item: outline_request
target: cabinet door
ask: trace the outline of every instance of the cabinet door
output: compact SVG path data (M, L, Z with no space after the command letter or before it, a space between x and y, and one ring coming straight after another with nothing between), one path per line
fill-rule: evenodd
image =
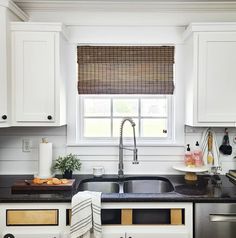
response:
M15 119L18 122L53 122L55 110L54 106L55 102L55 67L54 63L55 59L55 39L54 33L48 32L13 32L13 45L12 49L13 59L13 91Z
M0 76L0 127L4 125L7 121L7 91L6 78Z
M125 233L117 232L106 232L108 233L104 232L102 234L102 238L126 238L125 235ZM90 237L93 238L93 237L94 236Z
M0 127L5 125L4 124L8 120L4 117L7 116L7 56L6 37L5 27L1 27L0 32L1 35L0 40Z
M198 78L198 93L197 97L198 105L198 122L219 122L223 123L225 122L236 122L236 108L234 105L236 99L236 33L223 32L219 33L199 33Z
M168 232L168 228L166 228L167 231L163 233L158 232L148 233L150 232L136 233L128 233L126 234L126 238L148 238L146 237L151 238L190 238L190 235L186 233L174 232Z

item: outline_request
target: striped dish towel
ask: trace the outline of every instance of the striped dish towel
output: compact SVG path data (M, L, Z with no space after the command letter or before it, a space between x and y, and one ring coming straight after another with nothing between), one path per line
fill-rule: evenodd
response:
M93 233L92 237L97 238L101 238L102 236L101 219L101 193L99 192L83 191L85 192L79 192L75 195L73 196L72 201L72 208L71 225L70 230L71 234L71 238L90 238L90 234Z

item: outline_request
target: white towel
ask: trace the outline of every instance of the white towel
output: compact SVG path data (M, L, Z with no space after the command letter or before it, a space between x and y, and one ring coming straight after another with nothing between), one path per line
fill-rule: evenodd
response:
M91 231L93 233L93 237L96 238L101 238L102 236L101 219L101 193L99 192L83 191L85 192L79 192L75 195L73 196L72 201L72 207L71 226L70 230L71 234L71 238L90 238Z

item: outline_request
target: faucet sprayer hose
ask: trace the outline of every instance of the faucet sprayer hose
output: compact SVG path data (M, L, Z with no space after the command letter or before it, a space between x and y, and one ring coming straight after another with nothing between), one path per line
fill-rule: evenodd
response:
M120 137L123 137L123 127L125 122L128 121L130 122L133 128L136 126L136 125L132 118L124 118L121 123L120 130Z
M131 118L124 118L121 123L120 130L120 135L119 152L119 158L118 175L119 177L123 177L124 176L123 167L123 151L124 149L128 150L132 150L134 154L133 163L133 164L137 164L139 163L138 160L136 144L135 127L136 124L134 122ZM134 145L134 149L130 149L123 147L123 131L124 123L127 121L129 121L131 124L133 128L133 133Z

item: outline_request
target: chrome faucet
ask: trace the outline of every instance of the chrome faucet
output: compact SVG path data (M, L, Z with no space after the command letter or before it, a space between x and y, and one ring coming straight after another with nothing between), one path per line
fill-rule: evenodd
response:
M135 129L135 125L134 121L130 118L124 118L121 123L120 132L119 152L119 160L118 173L118 177L120 178L124 177L124 173L123 168L124 170L123 155L123 150L129 150L133 151L133 164L139 164L137 152L136 143ZM129 121L133 128L133 134L134 144L134 148L132 149L128 148L123 146L123 131L124 123L127 121Z
M220 166L212 166L210 172L210 173L214 175L218 175L221 173L218 171L222 171L222 167Z

